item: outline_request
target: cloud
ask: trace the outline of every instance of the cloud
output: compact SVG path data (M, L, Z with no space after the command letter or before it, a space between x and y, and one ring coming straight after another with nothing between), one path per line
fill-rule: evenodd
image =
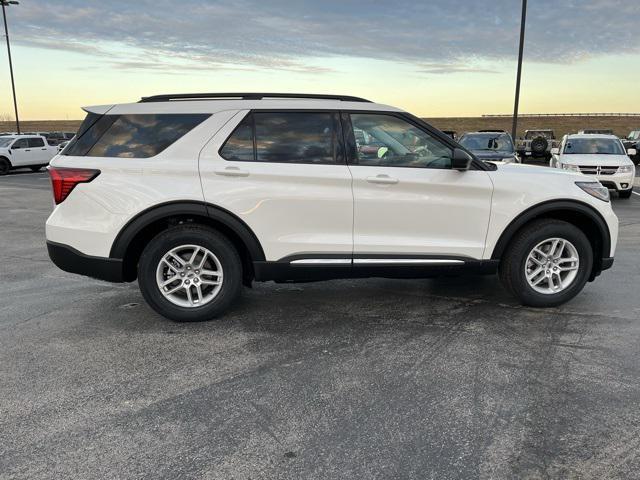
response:
M267 69L315 74L331 71L316 60L328 57L349 57L396 61L414 65L417 73L442 74L462 72L491 73L494 69L469 66L469 59L492 61L516 58L521 3L514 0L441 0L425 2L398 0L385 2L333 0L317 1L256 0L182 1L156 0L121 1L69 0L63 3L45 0L26 0L16 7L10 7L12 34L17 43L108 58L114 67L126 70L177 71ZM528 61L567 63L598 55L640 52L640 44L635 37L637 30L636 0L538 0L529 4L527 40L525 54Z

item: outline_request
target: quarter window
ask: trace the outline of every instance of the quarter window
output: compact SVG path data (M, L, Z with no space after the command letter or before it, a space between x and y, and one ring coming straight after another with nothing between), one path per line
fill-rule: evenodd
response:
M225 143L220 153L224 159L232 161L254 161L253 126L253 119L249 114L239 125Z
M351 114L351 120L356 141L356 164L366 166L405 167L447 169L451 168L452 149L429 134L403 119L391 115L377 114Z
M83 124L75 140L63 151L63 155L105 157L138 158L147 158L157 155L207 118L210 114L152 114L106 115L96 118L92 113L87 116L88 125Z
M335 164L341 156L336 135L338 122L336 114L327 112L254 112L245 118L228 139L220 151L221 156L227 160L285 163Z

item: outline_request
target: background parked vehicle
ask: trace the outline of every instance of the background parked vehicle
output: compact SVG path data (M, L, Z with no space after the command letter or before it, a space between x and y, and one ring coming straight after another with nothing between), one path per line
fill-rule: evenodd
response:
M551 157L551 149L558 147L559 143L556 139L553 130L545 129L538 129L534 130L526 130L523 138L516 141L516 148L522 164L532 160L536 161L548 161Z
M443 133L451 137L453 140L457 140L458 136L456 131L452 130L442 130Z
M511 136L507 133L503 131L498 131L484 130L479 132L466 132L459 138L459 143L472 152L478 158L482 160L509 163L519 161Z
M63 142L67 142L72 139L75 133L67 132L50 132L46 137L50 145L56 146Z
M614 134L613 130L609 129L583 129L578 131L578 134L589 134L608 135L614 135Z
M635 175L635 166L628 156L636 154L634 148L626 151L620 139L613 135L581 134L571 134L563 137L560 147L552 150L552 158L549 166L570 171L580 172L597 180L604 186L619 193L620 198L629 198L632 193Z
M627 150L631 149L635 149L637 153L630 157L636 166L640 163L640 130L631 131L627 137L622 139L624 145Z
M43 136L27 135L16 135L14 136L0 136L0 175L5 175L12 169L26 167L30 167L33 171L37 171L48 164L51 159L56 155L58 151L57 147L49 145Z

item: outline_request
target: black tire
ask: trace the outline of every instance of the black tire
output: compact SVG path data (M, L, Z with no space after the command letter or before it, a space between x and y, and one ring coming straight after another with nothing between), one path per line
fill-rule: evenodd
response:
M548 147L548 140L543 137L538 137L533 139L531 143L531 150L534 155L541 155L545 153Z
M0 157L0 176L8 174L11 168L11 164L9 160L8 159L4 157Z
M159 234L150 241L142 253L138 265L138 280L141 293L148 304L158 313L169 319L179 322L193 322L210 320L222 314L240 294L242 283L242 261L235 247L225 236L210 228L199 225L180 225L169 229ZM182 307L171 302L161 293L156 280L156 270L164 255L172 249L182 245L195 245L207 248L218 258L223 270L223 281L219 292L210 302L198 307Z
M563 221L552 219L542 219L531 222L516 233L502 257L499 269L499 276L506 289L524 305L543 308L561 305L576 296L583 288L591 273L593 262L593 252L591 244L583 232L575 226ZM577 250L579 261L579 267L575 279L567 288L558 293L546 294L538 292L531 287L527 281L525 274L525 267L528 255L536 245L545 240L553 237L557 237L565 239L572 243Z
M619 198L623 199L627 199L631 197L632 193L633 190L631 189L624 191L618 191L618 194Z

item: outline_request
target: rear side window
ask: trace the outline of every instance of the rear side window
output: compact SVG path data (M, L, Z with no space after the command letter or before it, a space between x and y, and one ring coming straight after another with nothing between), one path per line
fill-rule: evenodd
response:
M342 156L337 138L338 124L337 114L329 112L254 112L244 119L221 148L220 155L227 160L281 163L335 164L341 161Z
M157 155L211 115L207 114L153 114L109 115L96 116L90 113L81 126L76 137L62 153L63 155L105 157L134 158L147 158Z
M45 146L44 141L42 138L30 138L28 139L29 147L43 147Z

